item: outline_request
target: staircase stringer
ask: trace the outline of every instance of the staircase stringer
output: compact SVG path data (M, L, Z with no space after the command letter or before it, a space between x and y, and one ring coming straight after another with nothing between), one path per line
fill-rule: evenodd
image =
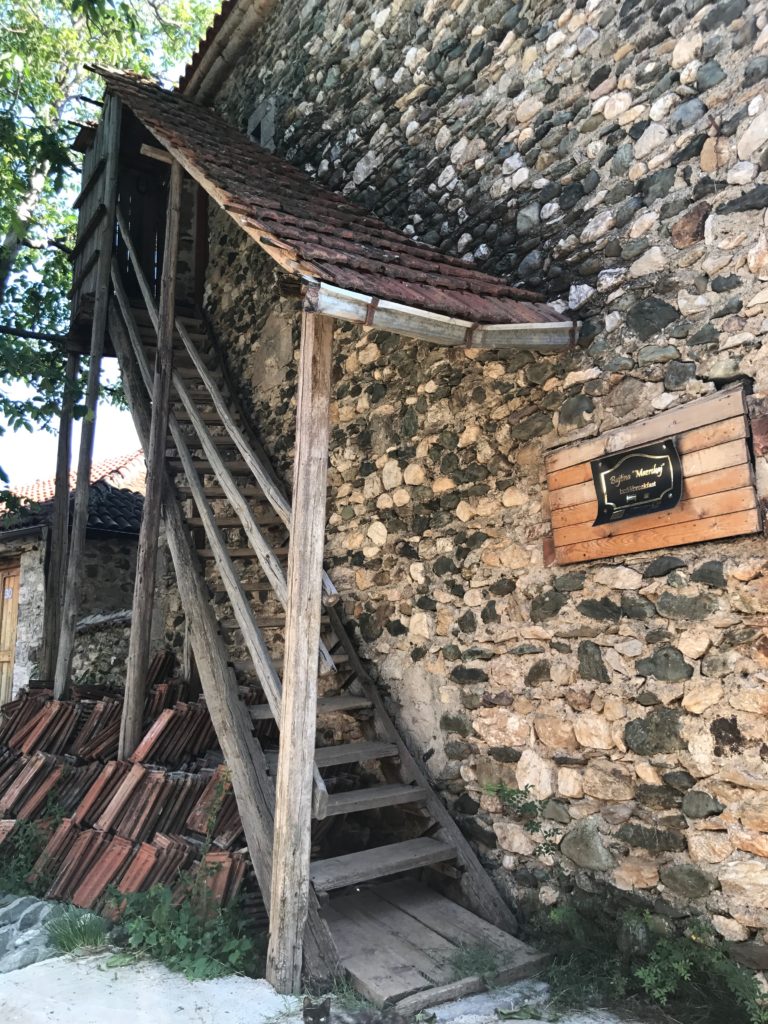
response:
M501 928L513 932L517 931L516 917L506 904L475 852L435 790L432 781L413 756L388 712L377 686L365 668L340 613L341 602L325 606L335 635L350 659L350 664L361 688L374 707L376 725L385 738L397 745L404 780L425 788L427 794L425 805L439 829L438 837L456 850L456 858L463 871L459 884L462 896L469 909ZM257 433L246 410L238 403L243 428L252 436L243 439L243 447L251 451L257 442ZM283 500L291 507L277 483L277 476L261 444L262 474L268 474L274 487L283 495ZM226 363L210 324L204 321L210 344L218 354L220 364L225 367ZM188 352L194 347L185 342Z
M203 572L185 525L180 503L166 473L163 485L163 510L169 546L207 706L229 771L252 863L268 914L273 864L272 857L275 793L261 745L252 734L252 726L247 708L239 699L235 682L227 661L227 653L205 590ZM151 419L149 398L132 347L128 331L115 305L110 303L109 330L119 361L129 407L141 441L147 444ZM319 903L312 889L304 942L304 973L312 980L326 980L337 975L340 970L336 948L329 929L319 912Z

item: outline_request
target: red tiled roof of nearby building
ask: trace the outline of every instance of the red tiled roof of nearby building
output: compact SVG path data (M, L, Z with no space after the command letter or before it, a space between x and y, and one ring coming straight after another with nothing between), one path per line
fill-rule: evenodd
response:
M143 453L140 449L126 455L110 457L92 465L90 480L91 484L103 482L113 487L127 489L141 494L145 493L145 480L146 472ZM40 504L52 501L55 495L55 478L49 478L10 488L11 493L28 501ZM74 490L78 473L72 471L69 476L70 490Z
M139 450L126 455L107 458L92 466L87 525L90 532L139 535L145 490L146 472L143 452ZM0 504L0 534L20 529L29 531L38 529L49 519L55 494L55 479L45 479L10 489L11 493L23 500L20 510L8 511ZM72 471L69 478L71 502L78 475Z
M302 171L261 148L207 108L129 73L95 68L105 79L109 90L119 96L135 115L202 186L285 270L308 280L434 313L482 325L570 325L571 321L544 303L542 296L513 286L391 228L360 205L323 187Z

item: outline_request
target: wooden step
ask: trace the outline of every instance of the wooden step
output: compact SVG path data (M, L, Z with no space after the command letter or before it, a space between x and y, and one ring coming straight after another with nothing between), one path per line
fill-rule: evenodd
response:
M243 526L240 518L236 516L214 516L216 525L221 528L237 528ZM261 526L274 526L283 525L279 517L266 514L257 514L254 514L254 521ZM197 527L202 527L203 523L202 518L193 516L185 519L188 526Z
M253 663L249 660L233 660L229 663L235 670L245 674L254 673ZM337 668L341 668L349 664L349 656L343 652L338 652L331 655L334 663ZM272 659L273 668L280 674L283 669L283 658L280 656Z
M245 497L259 498L266 502L266 499L261 489L255 485L249 484L238 487L239 493ZM204 488L204 496L211 498L226 498L227 496L221 487L217 485L206 485ZM176 490L180 497L191 497L191 490L188 485L181 483L176 486Z
M396 745L382 741L362 741L351 743L315 748L315 764L320 768L359 763L397 757L399 753ZM268 751L265 755L271 770L277 767L278 751Z
M268 582L258 583L241 584L246 594L252 594L269 593L271 589ZM206 581L208 588L214 593L228 593L224 584L213 584L209 581Z
M329 891L451 860L455 857L455 850L447 844L428 838L419 838L314 862L310 866L310 878L316 890Z
M285 615L260 615L256 609L255 618L258 625L261 629L274 628L283 628L285 625ZM239 629L239 625L235 619L230 617L230 618L220 620L219 625L221 629L231 631ZM329 621L329 616L321 616L321 623L328 625ZM254 590L264 589L265 588L249 588ZM248 587L242 588L248 592Z
M318 699L317 706L318 715L345 713L372 708L371 702L364 698L350 695L343 695ZM267 704L250 705L248 709L252 719L256 721L270 720L274 718L271 708Z
M331 931L341 964L348 973L352 984L360 993L380 1007L387 1005L404 1019L410 1020L424 1008L539 974L546 965L548 957L438 893L410 879L383 882L329 898L322 913ZM457 965L466 958L467 949L484 950L487 963L477 966L486 973L457 977Z
M198 415L204 424L211 425L224 426L217 412L211 412L199 411ZM175 402L172 410L174 417L181 423L191 423L191 418L186 409L175 407L179 403Z
M382 741L360 741L356 742L317 748L315 752L315 763L321 768L345 764L360 763L367 761L398 757L399 751L395 744Z
M257 557L254 551L249 547L232 547L227 549L230 557L237 559L250 558L254 559ZM208 548L200 548L197 552L202 559L211 560L214 558L212 550ZM288 547L278 547L273 549L275 555L280 556L287 556L288 552Z
M224 465L232 474L251 474L250 468L246 462L242 460L231 459L233 460L224 460ZM213 475L214 471L211 466L210 462L206 459L192 458L193 468L201 472ZM169 470L175 473L184 473L184 468L182 462L174 458L166 459L166 464Z
M373 809L423 801L427 795L427 791L424 787L402 784L386 784L347 792L330 794L325 804L323 818L343 814L351 814Z
M210 437L209 440L215 447L223 449L231 449L233 452L238 451L235 443L228 435L224 437ZM166 452L166 457L170 459L178 457L172 436L169 434L167 439ZM189 437L186 446L192 455L198 451L203 451L201 443L193 437Z

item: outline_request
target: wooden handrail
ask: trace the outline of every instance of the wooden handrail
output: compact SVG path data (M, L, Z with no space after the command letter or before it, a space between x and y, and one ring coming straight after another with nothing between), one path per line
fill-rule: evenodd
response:
M281 710L281 682L272 664L272 659L247 597L227 550L196 471L182 432L172 412L169 416L169 427L185 471L209 543L227 591L235 616L242 631L261 686L279 726ZM142 348L140 334L121 278L117 261L113 259L112 278L115 293L145 388L151 394L152 378L147 358Z
M288 590L284 570L271 545L260 529L252 511L243 497L198 411L180 374L174 369L172 376L173 384L215 474L241 522L249 542L260 565L284 608L287 604ZM159 324L157 307L146 277L141 269L134 244L127 232L124 218L118 209L118 221L123 239L129 252L147 311L156 332ZM320 641L319 652L325 674L335 673L335 664L324 643Z

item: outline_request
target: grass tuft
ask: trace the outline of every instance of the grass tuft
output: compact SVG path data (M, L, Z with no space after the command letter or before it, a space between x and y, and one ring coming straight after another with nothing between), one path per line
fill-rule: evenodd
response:
M108 943L109 926L105 920L96 914L73 907L69 907L60 913L55 913L46 921L46 927L51 943L62 952L71 953L77 950L94 950L103 949Z

